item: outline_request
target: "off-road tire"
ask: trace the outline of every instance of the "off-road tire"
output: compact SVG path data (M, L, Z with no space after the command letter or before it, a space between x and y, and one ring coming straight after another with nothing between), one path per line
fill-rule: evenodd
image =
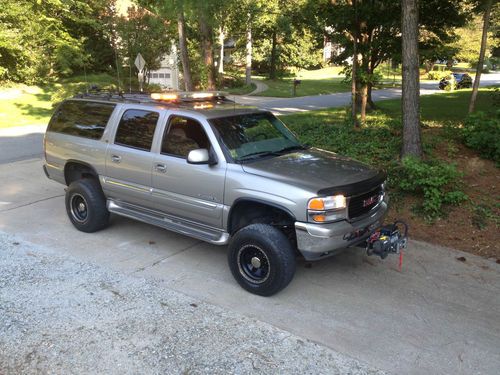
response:
M262 224L251 224L239 230L233 237L229 245L228 261L230 269L234 277L241 287L254 294L265 296L270 296L284 289L290 282L294 275L296 267L295 253L294 249L286 235L278 229L270 225ZM267 273L261 272L265 277L259 275L260 279L255 279L252 270L256 270L263 269L267 263ZM252 258L251 266L243 260L250 257ZM254 258L259 259L254 262L259 265L258 269L253 267L253 263Z
M84 178L71 183L67 189L65 198L66 210L69 218L75 228L83 232L90 233L98 231L106 227L109 222L109 212L106 206L106 200L99 183L96 179L88 178Z

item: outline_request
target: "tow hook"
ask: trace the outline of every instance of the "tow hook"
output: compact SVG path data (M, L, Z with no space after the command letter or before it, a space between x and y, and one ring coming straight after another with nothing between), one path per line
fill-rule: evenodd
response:
M392 224L384 226L373 232L366 242L366 249L367 255L378 255L381 259L385 259L390 254L400 254L399 264L399 268L401 271L403 258L403 250L406 249L408 240L408 225L399 219Z

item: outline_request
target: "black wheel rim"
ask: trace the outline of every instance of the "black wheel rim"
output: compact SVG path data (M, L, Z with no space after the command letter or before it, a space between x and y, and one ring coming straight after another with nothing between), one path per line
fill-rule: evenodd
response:
M73 194L70 201L70 207L72 216L76 221L80 222L84 222L87 220L88 214L88 207L87 203L85 199L82 195L78 194Z
M269 260L265 252L260 247L253 245L245 245L238 251L238 264L241 275L247 280L253 283L258 284L265 282L269 278L270 264Z

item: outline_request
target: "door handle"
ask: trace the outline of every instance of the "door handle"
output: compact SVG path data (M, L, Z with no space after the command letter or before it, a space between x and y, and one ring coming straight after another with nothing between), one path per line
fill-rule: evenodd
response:
M120 163L121 161L121 157L117 155L112 155L111 159L112 161L112 162L116 163Z
M155 165L155 170L161 173L166 173L167 169L166 165L165 164L157 163Z

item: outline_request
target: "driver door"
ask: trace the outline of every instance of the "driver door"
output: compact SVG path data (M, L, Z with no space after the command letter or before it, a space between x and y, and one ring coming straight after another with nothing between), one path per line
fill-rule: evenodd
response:
M215 228L222 228L223 199L225 175L225 162L213 165L203 164L197 165L187 163L188 153L192 150L202 148L210 150L211 145L203 126L196 120L184 116L170 115L162 140L160 153L155 154L153 163L152 186L153 201L157 204L157 209L169 214Z

